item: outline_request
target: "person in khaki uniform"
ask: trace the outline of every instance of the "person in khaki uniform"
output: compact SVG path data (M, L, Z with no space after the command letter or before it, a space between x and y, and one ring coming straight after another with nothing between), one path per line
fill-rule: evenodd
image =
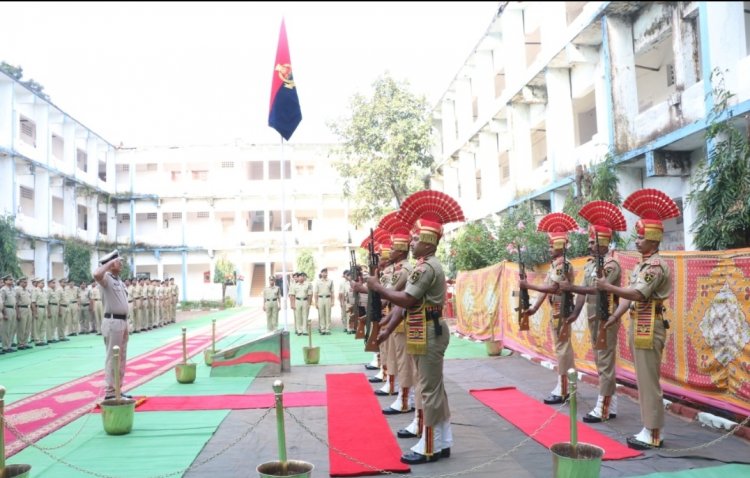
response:
M68 327L68 321L69 309L67 289L67 281L65 278L61 278L59 282L59 289L57 297L59 306L59 314L58 325L59 333L58 337L59 341L67 341L71 340L67 336L71 331Z
M156 303L155 292L155 280L148 280L147 283L146 293L148 322L147 329L152 329L156 328L156 316L155 307Z
M128 311L127 315L128 319L127 318L129 332L132 332L134 328L134 323L135 319L134 314L134 286L135 288L134 279L128 278L124 280L125 289L127 296Z
M90 309L92 320L92 333L96 333L97 335L101 335L101 327L103 316L103 307L101 291L94 280L89 287Z
M567 232L579 229L576 221L569 215L559 212L547 214L538 224L538 231L548 233L550 244L549 253L553 260L543 285L534 285L529 283L524 279L519 282L520 286L542 293L531 308L524 312L526 316L534 315L548 297L552 311L552 320L550 324L554 341L558 372L557 384L548 397L543 400L545 404L560 404L568 400L569 396L567 372L570 368L575 368L575 363L572 345L569 340L563 340L558 332L559 321L566 321L567 317L562 317L562 294L564 293L560 287L560 283L565 282L572 283L574 278L573 268L568 261L564 260L564 252L568 242ZM563 324L562 327L571 327Z
M293 299L295 323L295 331L298 336L303 335L307 335L306 320L305 308L307 307L307 289L303 282L304 280L302 273L300 272L295 274L295 280L289 293Z
M267 324L267 331L273 331L278 328L278 318L280 299L280 291L274 276L269 276L268 280L269 282L267 287L263 291L263 310L266 314Z
M174 282L174 278L170 278L170 284L172 288L173 298L172 309L171 322L176 324L176 319L177 305L179 301L179 286Z
M626 439L629 448L640 450L663 447L664 408L660 377L660 370L668 323L664 318L664 302L669 299L672 287L669 267L658 253L664 230L663 221L680 216L679 209L674 201L660 190L644 189L633 193L624 202L622 206L641 218L635 225L637 250L642 256L642 260L632 271L628 287L619 287L609 283L603 278L597 280L597 289L619 296L620 303L607 322L606 327L614 327L629 308L630 314L629 344L633 353L643 429L637 434Z
M22 277L18 280L18 284L15 289L17 314L17 331L16 333L18 345L18 350L23 350L33 348L28 343L31 336L32 323L31 316L31 292L28 288L28 281L26 277Z
M76 285L72 280L67 280L64 293L67 300L66 323L69 336L77 336L79 331L78 310L78 289Z
M413 194L403 201L397 217L403 222L414 227L416 233L412 238L411 247L417 263L402 292L383 287L376 277L368 277L366 286L396 306L391 318L378 336L378 343L384 341L407 316L407 353L412 355L416 367L424 419L420 441L401 457L402 462L410 465L431 462L450 457L450 451L453 441L450 419L451 414L443 376L444 355L450 340L450 330L442 314L446 289L445 277L442 265L435 255L438 244L443 232L443 224L464 220L463 212L455 200L441 191L425 190ZM406 313L401 313L398 308L405 309Z
M139 333L143 327L142 322L142 315L141 311L142 303L142 282L136 278L133 281L132 295L133 315L133 328L132 333Z
M18 319L17 321L16 297L13 276L7 275L3 278L4 284L0 292L0 301L3 305L2 316L3 325L2 344L4 353L12 353L18 350L12 346L16 334Z
M56 335L59 324L59 292L56 279L52 278L47 281L47 295L48 303L47 307L48 313L48 323L47 340L48 344L57 343L59 335Z
M315 283L312 296L314 307L318 310L319 326L319 333L322 335L330 335L331 321L331 306L333 302L334 293L332 281L328 279L328 270L325 268L321 270L319 278Z
M567 282L560 282L560 290L578 293L574 311L566 320L567 324L572 324L578 317L585 303L588 326L594 359L599 377L599 394L595 408L583 417L585 423L597 423L617 418L617 405L615 368L617 355L617 338L619 327L610 327L604 330L605 344L599 347L598 340L601 326L615 308L617 302L611 293L607 295L608 310L604 313L604 321L598 316L597 299L599 292L596 288L597 270L597 257L601 258L603 277L611 284L619 286L621 279L621 268L619 263L608 250L613 231L626 231L626 222L622 213L615 205L605 201L594 201L587 204L579 211L579 215L590 222L588 242L591 256L584 267L583 283L580 287Z
M78 297L79 297L79 309L80 333L84 335L94 332L94 327L92 321L91 307L90 288L86 282L82 281L80 285Z
M143 277L139 280L140 294L140 304L139 309L140 319L140 327L139 331L143 332L148 330L148 281ZM138 312L136 315L138 316Z
M49 292L45 287L45 282L43 278L36 278L36 293L34 300L36 313L35 332L35 346L47 346L49 340L52 336L52 329L51 322L49 318Z
M37 331L38 323L38 319L37 296L39 292L38 287L38 278L31 278L30 283L29 292L31 296L30 315L31 313L30 323L31 337L31 341L35 346L39 343Z

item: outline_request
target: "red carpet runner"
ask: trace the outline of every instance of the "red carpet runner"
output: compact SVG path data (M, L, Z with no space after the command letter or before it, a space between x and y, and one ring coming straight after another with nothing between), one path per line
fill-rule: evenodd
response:
M24 436L27 441L34 442L85 414L92 411L98 401L103 398L104 372L100 371L15 402L5 407L5 415L9 423L15 426ZM149 381L174 367L182 361L182 338L149 352L128 360L123 391L127 391ZM211 325L196 330L187 340L187 356L192 357L211 345ZM245 325L247 314L227 319L217 321L216 337L217 341ZM6 456L10 457L22 450L28 445L19 439L5 427ZM104 361L104 347L100 361Z
M402 473L411 471L408 466L400 462L402 452L374 394L372 387L363 373L350 373L346 374L326 374L327 387L329 458L330 462L329 473L333 477L377 475L379 470ZM334 448L370 466L366 467L352 461L348 458L337 453Z
M275 407L275 396L272 392L267 394L242 394L220 395L188 396L157 396L144 398L141 404L136 403L136 412L165 411L185 411L239 409L268 408ZM283 394L283 404L285 408L292 407L326 406L326 397L325 392L287 392ZM96 411L100 411L98 406Z
M554 408L524 394L513 387L482 390L471 390L470 393L477 399L524 432L530 435L554 413ZM598 446L605 450L603 460L615 460L635 457L641 455L640 451L633 450L622 444L600 433L591 427L579 421L577 427L578 443L582 442ZM533 437L536 441L548 448L557 443L570 441L570 417L560 413L543 429Z

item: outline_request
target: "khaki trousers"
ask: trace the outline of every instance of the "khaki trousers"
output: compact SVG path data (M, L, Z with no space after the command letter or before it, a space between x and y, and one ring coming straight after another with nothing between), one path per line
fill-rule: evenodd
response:
M102 325L102 333L105 346L106 355L105 364L105 393L108 395L114 394L115 388L115 378L114 371L115 367L114 352L114 347L119 345L120 349L119 382L122 386L125 374L127 358L128 328L127 320L123 320L110 318L104 318Z
M443 332L440 336L436 336L434 326L430 320L427 325L427 353L423 355L413 355L418 377L419 387L417 391L421 396L421 403L424 414L424 426L433 427L446 420L450 419L450 411L447 394L444 387L443 372L444 355L450 340L450 330L445 320L441 318L439 322Z
M595 362L599 376L599 395L604 396L610 396L614 395L616 390L615 369L617 353L617 338L620 327L619 326L619 321L617 326L612 326L607 329L607 350L598 350L595 348L598 331L600 324L600 319L594 318L588 320L588 325Z
M662 429L664 425L664 410L662 389L660 383L660 369L666 336L666 331L662 321L657 319L654 325L653 349L642 349L634 348L634 325L635 321L631 319L629 331L629 341L634 361L642 420L644 428L653 429Z

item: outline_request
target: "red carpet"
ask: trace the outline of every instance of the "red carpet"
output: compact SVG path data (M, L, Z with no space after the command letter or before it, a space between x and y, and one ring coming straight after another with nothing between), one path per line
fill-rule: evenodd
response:
M27 441L35 442L94 409L102 396L104 385L104 372L100 371L17 401L5 406L5 414L8 422L14 425L24 436ZM174 368L177 364L182 362L182 339L179 338L161 347L136 357L128 359L123 391L126 392ZM205 326L193 332L187 340L187 353L190 358L212 345L211 326ZM247 315L240 315L217 322L216 340L229 335L240 328L246 323ZM25 448L27 444L20 440L5 427L6 458L12 456ZM103 365L104 351L102 347L101 361Z
M136 397L142 403L136 403L136 412L165 411L186 411L231 409L231 410L275 407L275 395L272 393L251 395L245 394L219 395L189 396L158 396L142 398ZM283 407L293 407L326 406L326 392L287 392L283 394Z
M471 390L470 393L477 399L524 432L530 435L552 415L556 409L526 395L512 387L482 390ZM603 460L615 460L640 456L641 452L632 449L600 433L591 427L579 421L577 425L578 443L582 442L598 446L605 450ZM533 437L536 441L548 448L557 442L570 442L570 416L560 413L547 426Z
M346 374L326 374L327 389L329 457L330 463L329 472L332 477L378 475L380 470L401 473L410 472L409 466L400 462L401 450L389 425L370 384L364 373L350 373ZM338 450L370 466L363 466L334 451Z

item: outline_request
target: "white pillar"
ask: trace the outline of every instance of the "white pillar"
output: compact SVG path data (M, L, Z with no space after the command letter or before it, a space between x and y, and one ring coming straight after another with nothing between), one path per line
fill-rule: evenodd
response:
M611 65L611 94L613 110L610 114L614 116L614 141L617 151L629 151L633 146L635 123L639 111L636 84L635 57L633 47L633 31L631 21L609 16L605 20L604 25L607 30L605 34L608 40L610 65Z
M454 99L447 99L447 98L442 101L441 109L442 119L442 128L443 154L449 154L456 148L457 134L455 111L455 103Z
M708 59L711 69L718 68L723 71L730 70L725 76L726 83L725 87L730 91L734 92L738 91L738 82L746 80L737 78L736 73L737 60L746 56L745 29L745 23L744 2L706 2L706 8L700 10L706 12L707 17L701 25L707 25L707 30L700 33L704 36L709 37L708 46ZM704 77L704 81L709 79Z
M503 52L505 59L506 84L513 88L520 88L527 69L525 47L525 35L523 25L523 11L519 10L506 8L503 12L501 17Z
M490 114L494 113L495 107L495 91L494 82L495 76L494 71L492 51L490 50L478 51L474 56L475 70L472 79L472 86L476 95L478 104L478 114L480 118L489 117Z
M532 147L529 122L529 108L527 104L515 103L508 107L509 126L511 131L513 148L509 151L510 173L510 183L515 186L516 192L527 189L530 187L534 180L531 174L532 156Z
M571 92L570 76L568 68L548 68L546 72L547 90L548 99L546 117L547 143L547 155L551 165L551 173L553 181L559 178L559 174L566 175L574 172L575 162L574 152L575 146L574 113Z
M498 143L497 134L492 132L482 132L479 136L479 145L477 155L477 162L481 171L481 179L482 197L480 201L483 206L482 211L494 211L499 208L500 174L498 159Z
M474 122L473 113L472 100L471 81L467 78L455 80L456 90L455 111L457 122L457 134L460 141L468 135L470 129Z

